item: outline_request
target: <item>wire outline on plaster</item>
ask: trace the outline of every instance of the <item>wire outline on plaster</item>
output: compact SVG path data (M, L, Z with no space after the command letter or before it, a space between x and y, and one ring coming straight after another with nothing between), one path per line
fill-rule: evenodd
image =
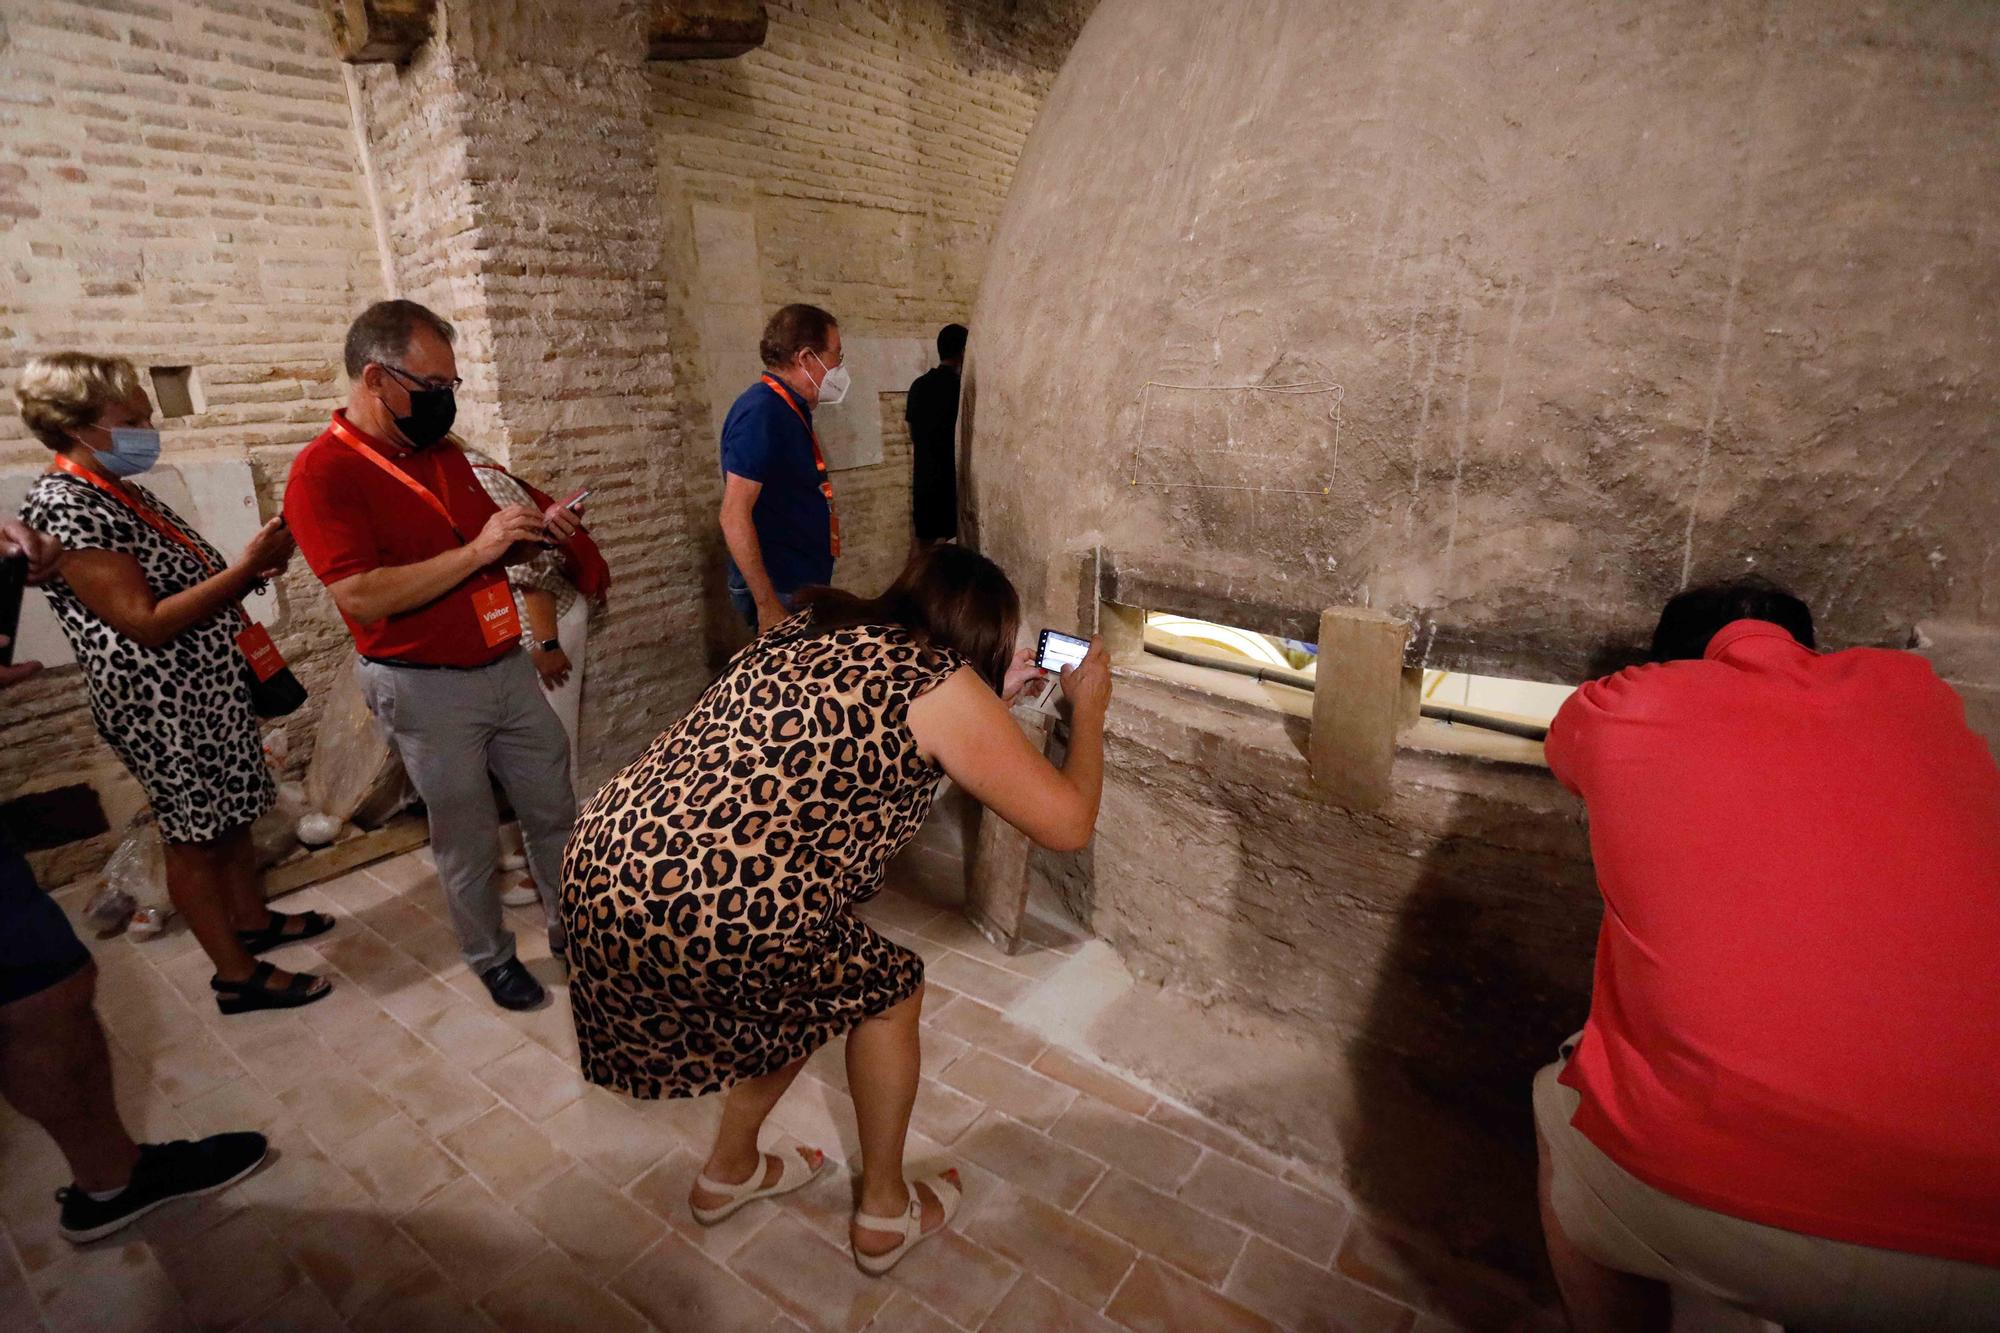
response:
M1342 421L1341 408L1344 398L1344 386L1332 381L1303 381L1277 385L1245 383L1225 384L1188 384L1153 380L1145 382L1141 389L1141 410L1132 457L1132 474L1128 482L1132 487L1160 489L1194 489L1277 494L1331 495L1331 484L1317 488L1275 487L1189 482L1142 481L1138 475L1140 458L1144 448L1146 419L1149 408L1148 391L1155 388L1189 391L1238 392L1247 391L1296 396L1329 393L1334 397L1326 415L1333 424L1334 438L1328 476L1337 473ZM1227 450L1208 449L1199 452L1229 454Z

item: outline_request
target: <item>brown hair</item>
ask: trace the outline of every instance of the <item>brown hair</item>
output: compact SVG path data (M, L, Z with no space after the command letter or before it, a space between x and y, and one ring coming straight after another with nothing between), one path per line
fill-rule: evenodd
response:
M818 633L862 625L905 627L932 644L959 653L998 694L1014 654L1020 615L1019 596L1003 571L988 558L956 545L937 545L918 551L891 586L876 599L863 599L835 588L804 589L799 601L811 610L811 632Z
M786 366L802 351L810 349L817 353L825 352L830 342L832 331L839 322L824 309L808 304L791 304L780 308L768 321L761 336L759 350L763 364L768 367Z

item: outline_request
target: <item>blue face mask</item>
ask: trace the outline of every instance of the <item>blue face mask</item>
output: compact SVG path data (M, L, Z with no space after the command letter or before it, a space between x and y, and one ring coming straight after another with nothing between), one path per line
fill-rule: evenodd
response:
M157 429L149 427L106 427L111 440L110 448L95 449L95 459L104 471L118 477L129 477L149 470L156 464L161 452L161 439Z

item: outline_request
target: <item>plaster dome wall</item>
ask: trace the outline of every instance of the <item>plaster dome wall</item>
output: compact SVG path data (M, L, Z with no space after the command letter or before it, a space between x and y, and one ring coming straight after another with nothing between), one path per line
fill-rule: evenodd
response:
M1326 604L1365 603L1417 617L1428 662L1572 680L1603 664L1605 645L1644 639L1663 599L1686 583L1758 569L1808 597L1830 643L1903 643L1915 622L2000 626L2000 479L1994 359L2000 276L1991 210L2000 193L2000 7L1977 3L1612 3L1608 0L1337 4L1298 0L1103 0L1070 57L1022 157L975 312L965 434L978 541L1020 580L1031 611L1062 625L1075 603L1050 576L1070 553L1102 544L1122 576L1307 616Z

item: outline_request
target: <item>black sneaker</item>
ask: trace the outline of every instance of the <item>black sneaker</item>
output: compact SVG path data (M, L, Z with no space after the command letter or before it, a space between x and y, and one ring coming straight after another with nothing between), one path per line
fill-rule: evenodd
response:
M516 1011L530 1009L541 1003L547 997L544 989L517 957L481 973L481 979L496 1003L503 1008Z
M218 1134L195 1142L185 1140L139 1146L140 1156L127 1187L112 1199L97 1201L73 1184L56 1192L61 1206L59 1232L67 1240L79 1244L96 1240L117 1231L154 1209L177 1198L211 1194L231 1186L253 1172L264 1160L269 1146L265 1136L251 1131Z

